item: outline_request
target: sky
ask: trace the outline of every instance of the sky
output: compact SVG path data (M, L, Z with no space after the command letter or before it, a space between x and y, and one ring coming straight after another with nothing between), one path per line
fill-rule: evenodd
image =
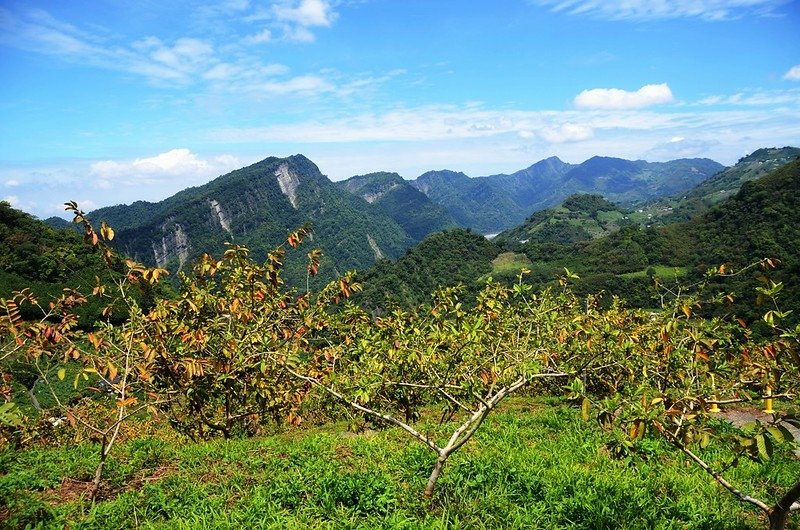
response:
M800 144L800 0L225 0L221 1L155 0L0 0L0 199L42 218L63 214L63 202L75 199L84 210L139 200L155 201L270 156L307 155L332 181L375 171L393 171L410 180L429 170L451 169L475 176L514 172L552 155L575 164L597 155L656 161L705 156L729 166L757 148Z

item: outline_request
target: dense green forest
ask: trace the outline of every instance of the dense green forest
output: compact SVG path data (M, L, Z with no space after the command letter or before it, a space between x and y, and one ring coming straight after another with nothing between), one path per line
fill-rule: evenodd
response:
M6 202L0 200L0 297L8 298L16 291L27 289L44 301L58 298L65 288L82 290L90 289L100 281L109 281L109 272L99 252L91 246L84 243L83 238L77 231L67 228L62 229L54 228L27 214L13 208ZM100 317L104 302L93 300L82 306L79 312L81 326L91 326ZM20 308L26 317L33 318L37 315L31 305L24 305ZM142 301L151 300L153 293L148 292ZM162 286L158 290L163 293L166 288Z
M431 201L427 196L415 188L396 173L381 172L353 177L337 184L347 191L363 198L368 202L377 206L384 211L394 220L417 242L421 241L429 234L458 226L444 207Z

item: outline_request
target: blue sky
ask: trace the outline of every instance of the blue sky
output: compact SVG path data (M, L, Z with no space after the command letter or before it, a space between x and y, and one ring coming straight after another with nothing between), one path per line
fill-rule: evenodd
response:
M576 163L597 154L655 161L686 157L709 157L728 165L758 147L800 145L800 2L779 0L234 0L211 2L89 0L26 1L2 0L0 10L0 198L41 217L62 213L61 203L76 199L85 209L137 200L156 200L266 157L304 153L335 181L373 171L395 171L410 179L430 169L454 169L475 176L515 171L551 155Z

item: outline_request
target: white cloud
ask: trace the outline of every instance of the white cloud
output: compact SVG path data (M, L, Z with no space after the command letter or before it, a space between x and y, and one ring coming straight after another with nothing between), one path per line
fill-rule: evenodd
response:
M101 189L112 189L117 186L137 186L143 184L151 184L174 179L187 179L191 181L202 180L236 168L239 162L235 157L223 156L211 159L203 159L196 154L185 148L178 148L151 157L135 159L131 161L123 161L107 160L95 162L90 165L90 174L97 179L94 184Z
M593 137L594 133L592 128L584 125L569 123L565 123L555 127L546 127L539 131L540 136L545 140L551 143L556 143L573 142L587 140Z
M601 88L582 91L574 100L574 105L580 109L637 109L649 106L673 102L674 98L668 85L665 83L656 85L646 85L633 92L615 88Z
M783 77L783 79L788 80L800 80L800 65L795 65L787 71Z
M655 145L644 154L645 158L649 160L671 160L679 158L687 158L708 157L710 152L719 145L719 141L712 139L689 139L681 137L674 137L666 142L660 142Z
M18 180L14 179L10 179L5 182L5 186L8 187L15 187L20 185L20 183Z
M571 15L586 15L604 19L641 21L661 19L692 18L699 18L712 21L729 20L747 15L766 16L774 15L780 7L786 4L788 0L532 0L533 3L550 8L553 12L561 12Z
M786 90L775 90L767 91L759 90L747 92L740 92L730 95L715 95L704 98L697 102L697 105L704 106L726 105L745 106L757 106L800 105L800 89L788 89Z
M302 94L311 95L317 95L335 90L335 86L321 77L311 76L300 76L281 81L272 81L260 84L255 87L255 89L265 94L274 95Z
M272 34L270 30L265 29L260 32L246 37L241 41L247 45L254 45L266 43L272 41Z
M330 26L337 16L328 0L301 0L275 5L273 11L277 20L280 21L294 23L302 27L326 26Z

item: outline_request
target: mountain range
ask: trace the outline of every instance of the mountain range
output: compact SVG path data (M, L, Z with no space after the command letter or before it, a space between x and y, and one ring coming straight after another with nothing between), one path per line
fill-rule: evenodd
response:
M555 157L548 158L515 173L473 178L451 171L434 171L423 174L410 183L435 202L444 206L460 225L485 233L499 232L519 224L533 212L556 205L574 193L594 193L603 195L607 200L629 206L653 199L685 192L724 168L721 164L709 159L682 159L660 163L596 156L576 165L566 163Z
M521 270L528 269L526 281L540 287L550 284L568 268L580 276L573 288L580 294L603 293L617 295L638 307L653 307L661 302L654 297L653 281L658 277L663 284L697 284L708 269L725 263L728 270L736 270L766 257L779 259L781 267L769 273L773 280L785 284L779 307L793 311L794 322L800 311L800 231L797 227L800 196L800 157L767 172L753 171L754 158L746 157L725 172L727 182L735 175L746 176L737 192L686 221L661 226L647 225L634 221L638 212L616 206L597 195L577 194L569 197L560 206L534 213L524 223L494 237L488 246L481 245L476 234L444 237L448 232L431 236L394 263L382 262L363 274L367 286L360 301L370 306L381 307L385 299L423 301L432 289L462 282L469 293L490 275L497 281L514 282ZM761 309L755 304L754 274L747 274L711 281L709 293L736 292L735 303L719 309L753 321L758 320ZM691 197L709 187L704 185L685 195ZM451 269L453 261L459 262L457 280ZM452 240L460 241L457 249L452 248ZM427 280L421 282L417 277L423 273ZM769 154L774 161L777 150Z
M577 221L568 200L563 206L560 221L545 215L547 226L518 228L529 233L527 237L510 234L504 238L535 239L543 234L559 234L566 241L586 240L647 219L639 211L609 204L609 199L627 206L644 204L647 199L663 200L677 196L693 198L699 184L713 182L729 187L760 174L754 167L743 171L744 165L754 163L750 158L773 160L782 160L793 155L785 149L753 153L734 168L719 172L724 166L707 159L683 159L659 163L596 156L580 164L569 164L553 156L514 173L473 178L451 170L430 171L413 180L405 180L396 173L382 172L356 176L341 182L331 182L314 163L300 154L284 158L271 157L220 177L204 185L187 189L158 203L139 202L94 210L88 217L95 222L105 221L117 231L115 243L122 252L146 264L166 267L172 271L183 270L202 253L220 254L226 242L246 245L257 260L285 239L287 233L309 222L314 230L311 246L323 249L322 280L329 279L351 269L365 270L380 259L394 260L432 233L461 226L479 233L497 232L520 225L526 218L533 223L545 220L537 211L559 204L571 195L585 193L603 195L592 199L594 220ZM286 256L287 280L298 285L305 284L305 248Z

